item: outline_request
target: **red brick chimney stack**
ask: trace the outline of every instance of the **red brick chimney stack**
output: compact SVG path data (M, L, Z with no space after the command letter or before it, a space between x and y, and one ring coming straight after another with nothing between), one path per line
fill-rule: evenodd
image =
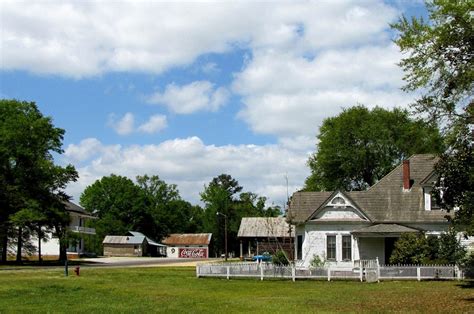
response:
M403 189L405 190L409 190L410 188L410 164L409 160L404 160L403 163Z

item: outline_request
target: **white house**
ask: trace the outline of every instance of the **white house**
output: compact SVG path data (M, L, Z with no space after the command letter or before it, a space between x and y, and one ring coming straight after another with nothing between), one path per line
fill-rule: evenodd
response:
M437 206L430 195L435 179L434 168L437 158L427 153L413 156L401 164L366 191L356 191L348 192L340 190L329 192L295 192L290 201L287 218L290 222L296 225L295 246L295 253L297 258L302 264L307 266L314 257L318 256L330 264L345 267L352 267L355 260L366 259L378 259L381 264L388 263L396 241L402 233L424 231L428 234L438 235L448 229L448 222L445 217L448 213ZM472 245L472 238L465 244Z
M73 256L88 253L85 241L86 237L95 235L95 228L86 227L86 222L96 218L85 211L85 209L75 203L67 202L66 205L66 209L70 216L70 222L68 228L71 231L76 235L75 239L70 241L67 251L69 256ZM59 239L48 234L48 239L41 241L41 252L42 256L59 256ZM37 239L32 239L32 244L38 248L38 243Z

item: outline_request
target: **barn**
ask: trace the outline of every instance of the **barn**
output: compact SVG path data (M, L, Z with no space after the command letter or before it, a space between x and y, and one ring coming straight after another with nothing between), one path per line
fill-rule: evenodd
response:
M282 250L286 252L287 256L291 259L293 259L293 244L294 230L286 221L285 217L243 217L237 235L240 242L240 259L251 259L253 255L258 255L267 252L274 255L276 251Z
M167 256L175 258L209 258L209 244L211 240L212 234L210 233L198 233L194 234L171 234L161 242L167 246Z
M104 256L164 256L166 253L166 246L158 243L152 240L139 232L129 231L126 236L107 235L103 241Z

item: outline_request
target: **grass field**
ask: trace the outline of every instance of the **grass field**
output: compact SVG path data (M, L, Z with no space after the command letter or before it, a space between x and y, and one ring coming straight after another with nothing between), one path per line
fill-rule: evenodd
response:
M465 283L455 282L416 282L412 281L398 282L383 282L376 284L342 281L327 282L323 281L260 281L252 279L230 280L211 278L196 278L194 268L189 267L171 268L128 268L124 269L102 268L83 268L80 277L74 276L65 277L61 269L40 270L0 271L0 312L160 312L184 312L188 313L217 312L287 313L308 312L421 312L425 313L444 312L474 312L474 287Z

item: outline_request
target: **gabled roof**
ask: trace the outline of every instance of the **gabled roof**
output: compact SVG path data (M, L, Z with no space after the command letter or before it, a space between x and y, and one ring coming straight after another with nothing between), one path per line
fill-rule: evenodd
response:
M165 243L163 244L170 245L209 245L212 235L211 233L196 233L194 234L171 234L161 242Z
M129 231L127 236L123 236L107 235L104 239L102 243L105 244L121 244L136 245L140 245L144 243L146 241L149 245L158 246L164 246L164 245L157 243L144 235L142 233L134 231Z
M287 216L287 220L293 223L293 222L300 223L306 221L313 213L317 209L332 195L332 192L301 192L296 192L292 195L290 204Z
M281 237L281 238L290 236L289 232L290 228L284 217L243 217L240 225L237 237L254 237L276 238ZM295 236L294 235L294 228L292 228L291 237Z
M134 237L138 238L136 239L144 238L146 239L148 244L151 245L156 246L160 246L164 247L166 245L160 244L151 239L147 237L143 234L139 232L133 231L129 231L128 233Z
M370 217L360 208L359 207L356 202L354 202L348 193L340 190L337 190L330 194L330 196L306 219L308 220L312 219L325 209L332 200L334 198L338 195L343 195L341 196L345 198L351 203L350 205L354 206L355 210L359 213L365 218L369 220L370 220Z
M82 217L95 218L97 218L94 216L90 214L92 213L87 212L84 208L70 201L66 201L62 203L66 204L65 205L65 208L68 212L77 214Z
M145 237L124 236L121 236L107 235L104 239L102 243L105 244L119 244L136 245L140 245L144 243L145 239Z
M373 223L422 222L430 222L437 223L446 222L446 212L437 210L435 211L424 211L423 187L421 183L425 183L427 178L433 175L432 173L438 158L430 154L418 154L409 158L410 164L410 178L413 183L409 191L403 191L403 186L402 165L398 166L374 185L365 191L344 192L370 219ZM293 194L289 208L289 216L294 217L295 223L302 223L308 220L313 212L323 205L327 199L331 196L332 192L297 192Z

